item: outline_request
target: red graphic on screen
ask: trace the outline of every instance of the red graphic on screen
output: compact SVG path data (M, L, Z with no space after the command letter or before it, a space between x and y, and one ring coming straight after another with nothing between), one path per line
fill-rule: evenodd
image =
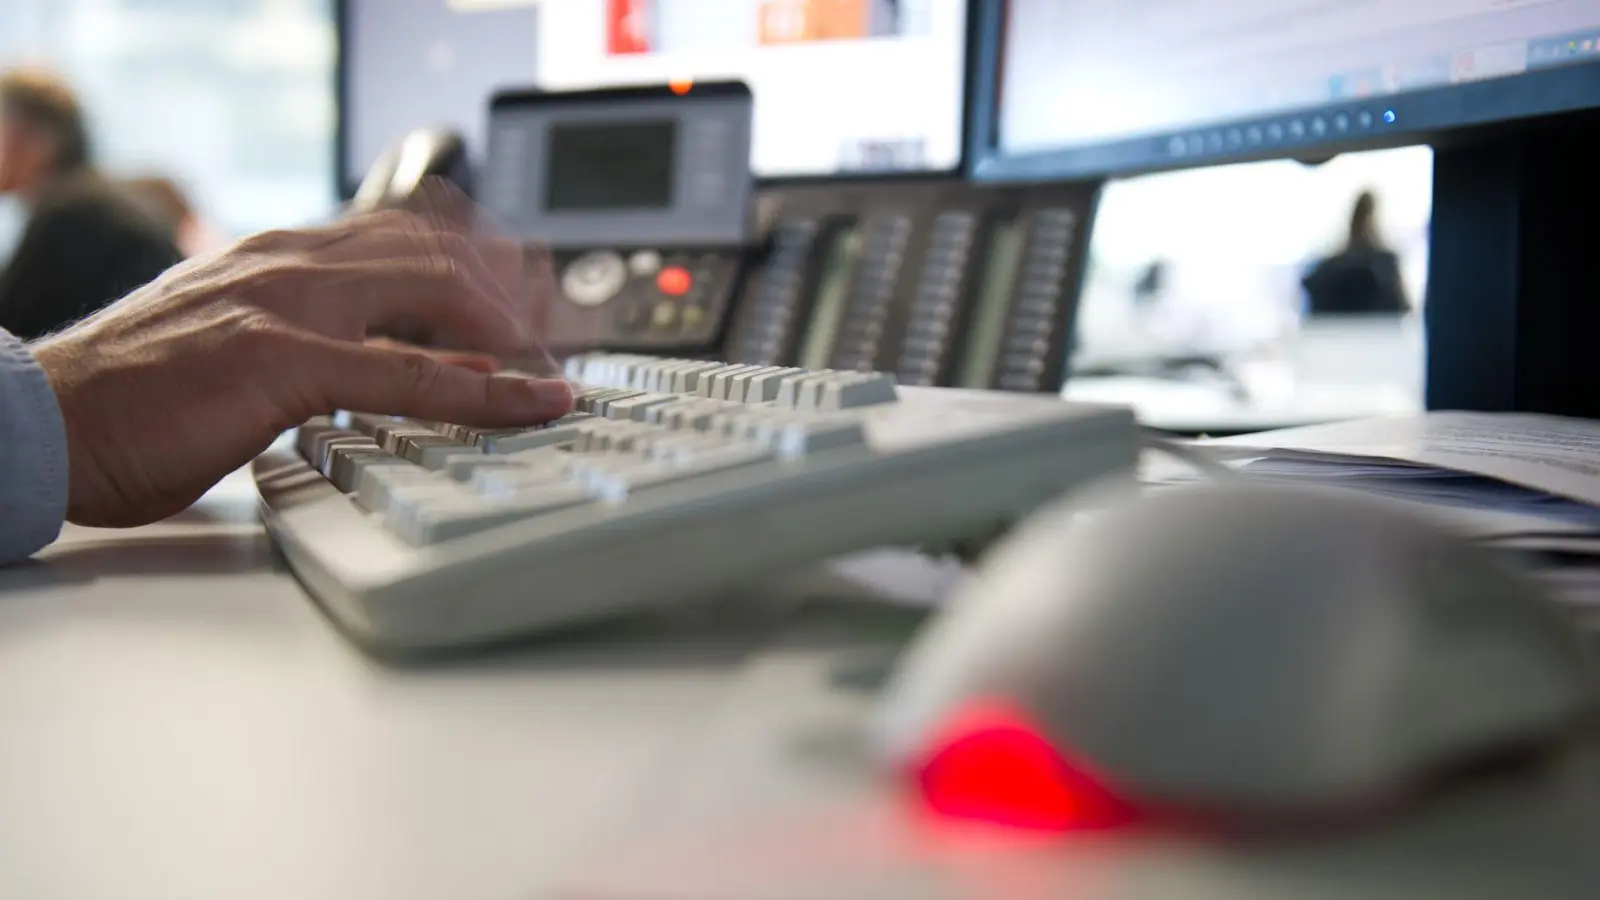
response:
M607 0L607 55L645 54L652 52L651 39L651 24L653 15L652 0Z

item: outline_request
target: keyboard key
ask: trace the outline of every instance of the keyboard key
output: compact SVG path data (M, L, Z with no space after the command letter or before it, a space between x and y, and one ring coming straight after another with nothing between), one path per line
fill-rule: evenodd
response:
M328 417L318 417L308 421L300 426L296 435L296 449L300 456L308 461L315 460L314 443L322 435L330 433L344 431Z
M465 427L458 430L456 437L461 442L482 449L489 438L497 436L522 433L529 429L523 428L504 428L492 429Z
M726 401L703 400L674 411L667 418L667 426L676 430L706 430L717 415L734 408L736 404L731 404Z
M797 385L796 398L794 408L798 411L812 411L821 409L823 395L825 390L837 377L837 373L827 372L815 374L804 379Z
M686 477L686 473L665 462L654 462L645 464L625 467L614 467L610 469L588 473L581 486L595 498L606 502L617 503L623 502L635 492L651 486L678 481Z
M500 455L570 443L576 439L582 426L580 422L574 422L570 424L545 426L540 428L519 432L498 435L484 439L483 446L484 452Z
M713 436L696 432L669 432L640 440L635 447L636 451L647 458L655 459L667 456L680 449L705 448L725 445L725 440Z
M375 437L378 428L384 425L390 425L405 422L403 420L390 416L367 413L351 413L348 418L350 428L370 437Z
M447 477L460 482L472 482L475 473L492 469L528 471L541 467L539 461L548 460L555 464L559 472L559 461L568 458L569 454L553 448L539 448L501 456L480 454L451 456L440 470Z
M427 450L443 450L449 452L459 452L468 450L468 446L436 433L403 437L398 441L397 454L408 461L430 468L437 468L437 466L429 467L422 461Z
M377 449L375 442L370 438L351 431L335 431L319 435L313 442L312 450L313 454L307 461L320 472L326 475L328 471L330 454L334 449L342 447L361 447Z
M746 403L748 386L752 379L778 371L778 367L772 366L754 366L733 375L728 379L724 398L733 402Z
M751 375L745 387L744 402L753 403L772 401L777 399L780 386L784 379L803 373L805 370L789 367L775 367Z
M609 420L601 419L584 423L578 427L574 440L570 447L571 453L580 454L603 452L607 444L609 432L617 425Z
M393 490L403 486L422 484L437 480L435 474L402 460L403 466L366 466L361 469L357 489L357 503L370 512L383 514Z
M629 389L597 399L591 405L590 413L597 416L612 418L610 411L613 405L619 401L644 396L644 392Z
M470 460L487 458L481 449L456 443L447 445L438 445L424 448L415 461L419 466L432 471L444 472L452 460Z
M777 449L780 455L789 458L804 456L820 451L852 446L865 446L867 438L860 419L848 417L836 417L794 422L784 425L777 439Z
M486 497L505 497L542 489L550 485L570 484L565 473L523 469L493 468L479 470L474 473L469 486L472 493Z
M820 399L819 408L826 411L833 411L894 402L898 400L896 381L891 374L871 372L846 375L825 384Z
M705 448L687 448L676 451L670 460L671 464L686 475L706 474L774 460L772 450L754 445L724 445L719 447Z
M362 472L369 466L412 466L405 461L385 452L374 445L370 447L337 447L330 455L329 469L325 476L343 493L355 493L360 484Z
M780 379L778 393L775 401L778 406L790 409L801 409L805 394L810 386L819 384L830 374L825 372L804 371Z
M393 486L383 498L382 520L385 526L398 533L404 531L415 518L418 511L427 504L447 502L453 499L473 499L471 495L458 483L435 479L427 481Z
M670 389L672 393L697 395L700 378L707 373L714 371L722 367L721 363L701 361L687 366L673 373L673 381Z
M607 387L590 390L574 398L574 410L590 414L599 414L600 410L599 405L603 400L625 396L630 396L637 392L625 389L612 388Z
M710 399L727 401L732 399L730 393L735 378L742 374L750 374L765 367L755 365L737 365L727 367L710 374L706 384L706 389L700 392Z
M670 402L647 407L644 412L644 421L649 424L666 425L668 418L673 411L686 408L698 400L675 399Z
M496 500L473 496L434 498L418 505L409 515L384 522L401 539L415 545L426 545L460 538L564 508L590 502L590 497L582 490L569 485L563 485L544 492L519 494Z
M401 441L407 438L431 436L436 434L430 430L422 428L406 421L405 423L380 425L373 436L375 442L386 451L400 456Z
M678 400L677 395L644 393L638 396L617 401L608 405L606 412L606 418L613 420L645 421L645 413L651 408Z

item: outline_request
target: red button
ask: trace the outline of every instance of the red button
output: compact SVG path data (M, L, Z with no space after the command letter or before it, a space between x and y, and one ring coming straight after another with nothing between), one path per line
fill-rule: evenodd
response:
M692 285L692 278L688 271L680 267L671 266L662 269L657 275L657 286L661 293L670 296L681 296L687 293Z

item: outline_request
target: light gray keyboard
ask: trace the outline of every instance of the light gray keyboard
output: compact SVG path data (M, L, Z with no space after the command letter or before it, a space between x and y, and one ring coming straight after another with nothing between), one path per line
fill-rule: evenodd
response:
M900 387L884 373L807 370L595 353L567 362L577 401L571 415L534 429L490 430L355 414L308 422L298 430L295 450L271 450L253 464L267 525L303 586L350 636L374 650L421 651L492 642L657 604L718 598L777 573L855 551L890 545L943 550L987 539L1053 497L1090 479L1134 470L1138 441L1134 420L1127 410L1067 403L1050 396Z

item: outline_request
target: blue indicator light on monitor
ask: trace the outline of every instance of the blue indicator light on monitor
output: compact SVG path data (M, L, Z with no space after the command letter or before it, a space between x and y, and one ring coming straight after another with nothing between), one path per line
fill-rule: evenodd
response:
M1382 114L1382 121L1386 124L1394 124L1397 119L1397 113L1392 109L1387 109Z

